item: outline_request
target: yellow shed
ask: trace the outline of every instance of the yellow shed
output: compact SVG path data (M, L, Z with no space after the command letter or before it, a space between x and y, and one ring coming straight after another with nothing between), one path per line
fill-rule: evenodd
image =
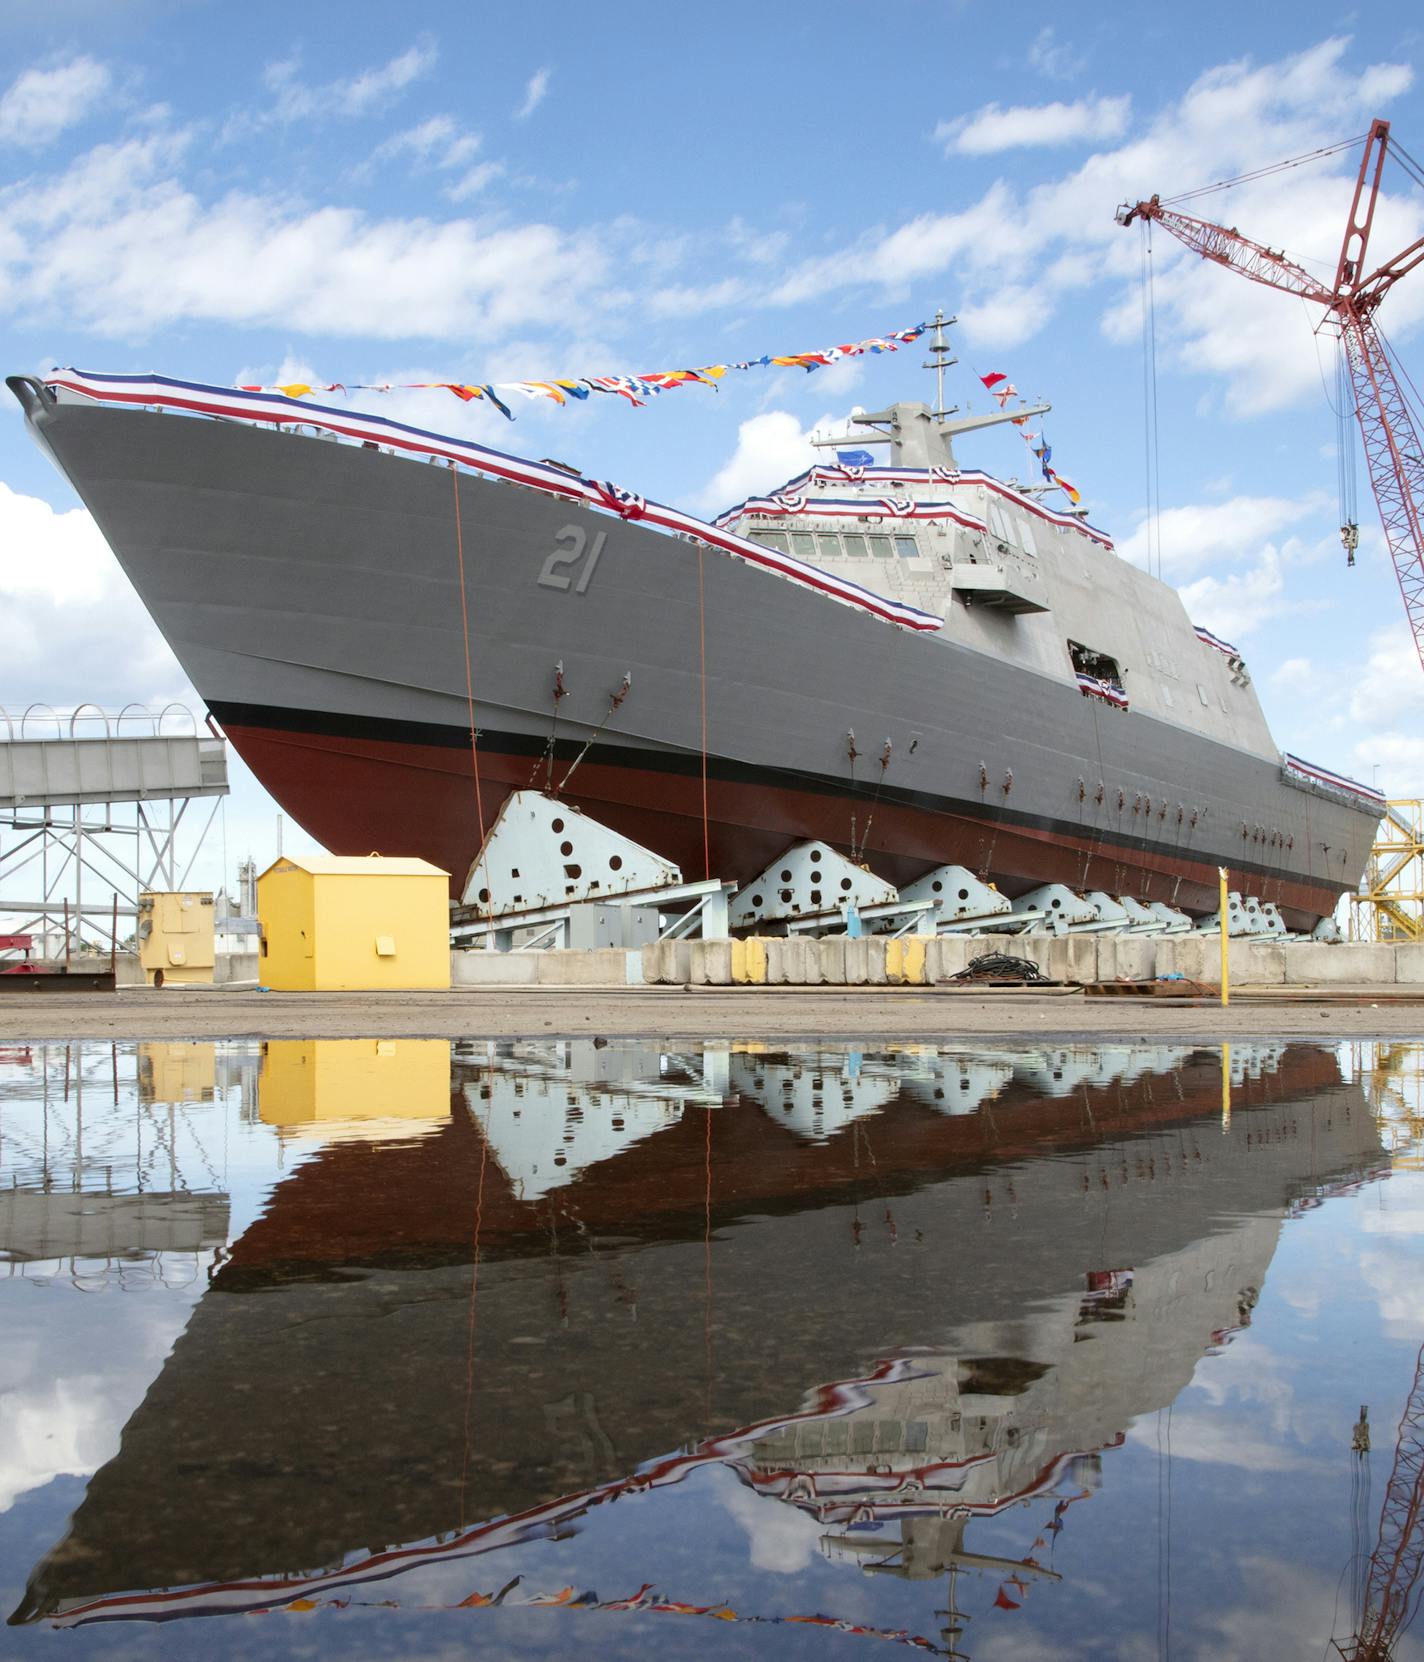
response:
M293 855L281 857L258 878L257 889L261 942L260 974L263 984L275 990L414 990L450 988L449 897L448 874L419 858L355 857Z
M161 986L168 984L212 984L215 964L214 899L212 893L194 892L143 891L139 899L137 930L140 962L148 986Z
M293 1129L360 1125L364 1136L419 1134L420 1122L433 1127L451 1117L451 1051L448 1041L424 1039L370 1040L270 1040L264 1047L259 1082L260 1116L265 1123Z

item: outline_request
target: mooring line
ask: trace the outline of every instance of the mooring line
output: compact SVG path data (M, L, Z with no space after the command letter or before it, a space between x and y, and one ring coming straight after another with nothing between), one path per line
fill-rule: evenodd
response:
M454 507L458 570L460 590L463 641L467 688L467 702L471 748L471 758L480 842L483 846L485 831L477 748L477 731L473 693L472 656L463 550L461 512L458 485L459 471L452 462L450 466L454 495Z
M700 543L697 550L701 722L701 785L704 844L704 876L711 880L708 792L707 690L703 547Z
M467 1522L465 1502L470 1450L470 1418L472 1402L476 1327L476 1309L479 1272L484 1187L488 1152L488 1126L480 1125L481 1153L477 1189L470 1289L468 1303L466 1372L466 1389L464 1411L464 1432L459 1501L459 1516L461 1527Z

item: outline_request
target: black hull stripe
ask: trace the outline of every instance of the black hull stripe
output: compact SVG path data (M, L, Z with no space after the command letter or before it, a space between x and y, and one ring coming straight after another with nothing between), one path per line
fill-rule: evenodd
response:
M1235 872L1257 874L1266 879L1344 891L1344 881L1181 845L1174 846L1087 823L1028 813L978 800L945 797L889 785L881 786L788 769L772 769L709 755L707 765L709 778L756 786L777 786L835 798L873 799L927 812L955 816L991 826L1019 827L1059 836L1094 839L1098 849L1131 851L1161 859L1188 859L1211 867L1225 862ZM469 730L442 724L218 701L208 705L219 724L368 741L462 750L469 747ZM625 747L600 737L589 756L635 772L700 778L701 758L698 753ZM480 728L479 746L498 755L544 756L547 742L530 735L497 732ZM583 739L562 739L555 742L555 755L572 760L583 748Z

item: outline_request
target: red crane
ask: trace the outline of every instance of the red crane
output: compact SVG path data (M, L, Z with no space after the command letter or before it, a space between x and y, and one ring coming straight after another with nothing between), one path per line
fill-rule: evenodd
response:
M1389 1662L1395 1641L1411 1622L1417 1610L1421 1575L1424 1571L1424 1349L1420 1350L1413 1386L1401 1418L1389 1484L1381 1510L1377 1545L1370 1559L1357 1631L1350 1643L1335 1646L1349 1662ZM1356 1430L1356 1449L1368 1453L1367 1411L1362 1409L1360 1426Z
M1262 285L1301 297L1326 308L1322 324L1335 328L1343 343L1371 481L1417 650L1424 667L1424 448L1413 410L1400 385L1374 315L1391 286L1424 261L1424 237L1370 271L1366 257L1389 141L1390 123L1376 119L1367 137L1333 283L1329 286L1286 257L1231 230L1163 205L1158 196L1119 208L1116 218L1124 227L1137 220L1158 224L1195 252ZM1347 552L1354 553L1345 527Z

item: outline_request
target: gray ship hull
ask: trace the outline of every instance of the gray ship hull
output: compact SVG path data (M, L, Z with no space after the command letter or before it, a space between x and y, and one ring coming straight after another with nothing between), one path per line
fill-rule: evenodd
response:
M874 869L899 882L947 861L984 873L1011 895L1050 880L1206 911L1215 908L1218 865L1229 866L1232 886L1278 903L1293 927L1310 927L1360 875L1374 835L1373 812L1285 774L1279 759L1219 742L1141 709L1113 710L1032 666L951 633L915 634L713 550L535 491L355 446L237 423L55 402L14 381L35 430L84 500L183 667L254 772L290 814L333 851L424 854L462 882L482 835L510 790L561 781L581 756L564 794L575 805L674 859L687 874L747 878L803 836L859 848Z

